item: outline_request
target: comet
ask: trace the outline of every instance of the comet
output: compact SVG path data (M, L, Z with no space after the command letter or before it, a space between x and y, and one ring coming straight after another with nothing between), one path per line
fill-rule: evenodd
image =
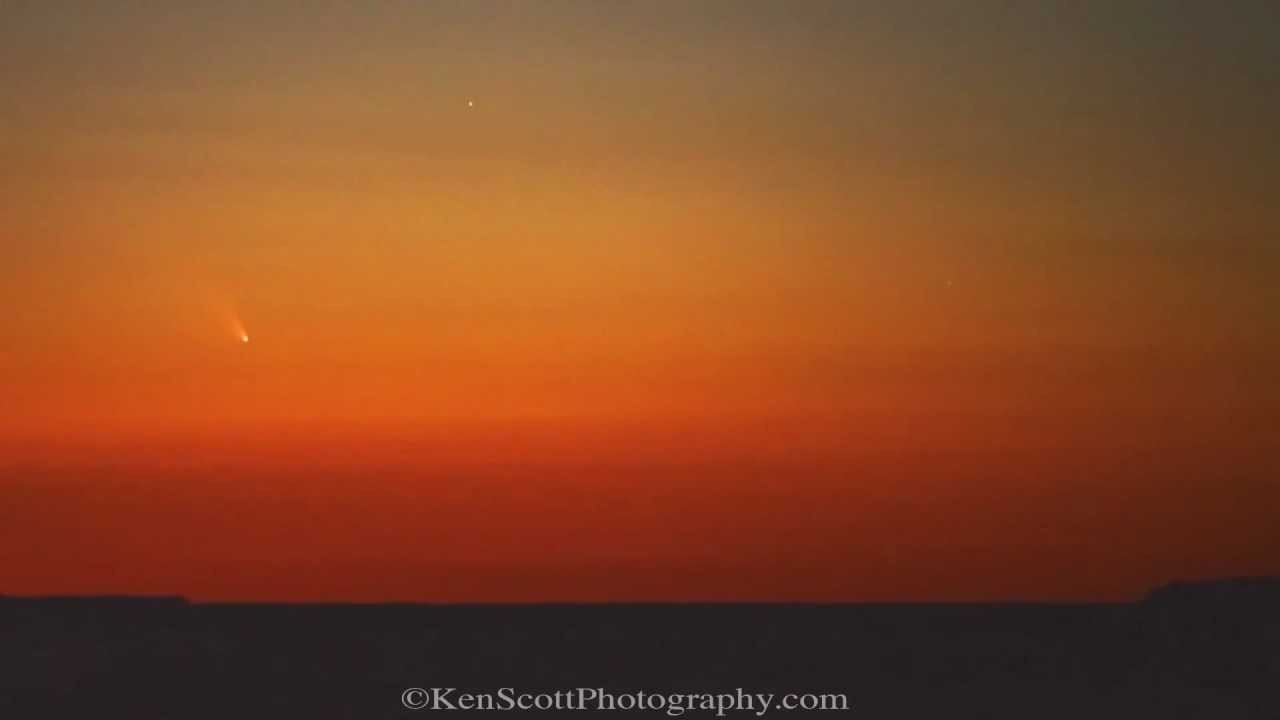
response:
M218 293L210 291L206 297L205 304L210 320L214 321L219 331L220 342L230 342L243 345L250 343L250 336L242 317L238 304L227 297L228 293Z
M239 319L238 314L233 312L230 317L231 321L231 329L237 339L243 344L249 343L250 339L249 335L242 321Z

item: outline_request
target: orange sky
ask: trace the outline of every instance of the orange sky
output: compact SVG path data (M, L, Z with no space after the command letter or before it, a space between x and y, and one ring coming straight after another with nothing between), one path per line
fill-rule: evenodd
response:
M602 8L591 2L384 4L301 13L282 4L154 5L18 4L0 22L0 81L17 90L0 119L0 593L159 592L209 599L540 600L1108 598L1132 596L1171 578L1280 572L1277 471L1280 220L1269 190L1280 181L1275 47L1260 3L1253 23L1217 12L1094 2L1058 12L943 2L926 12L884 4L740 2Z

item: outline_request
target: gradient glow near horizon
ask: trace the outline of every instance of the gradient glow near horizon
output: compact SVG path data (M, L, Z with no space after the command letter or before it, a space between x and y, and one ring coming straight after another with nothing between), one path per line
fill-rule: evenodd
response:
M205 600L840 600L1130 597L1168 579L1280 572L1280 383L1280 135L1280 10L1265 2L1175 8L1166 3L625 2L84 3L0 2L0 421L0 593L181 593Z

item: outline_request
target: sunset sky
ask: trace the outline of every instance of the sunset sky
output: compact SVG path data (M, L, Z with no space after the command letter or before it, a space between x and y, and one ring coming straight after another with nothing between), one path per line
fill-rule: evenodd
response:
M917 600L1130 598L1171 579L1280 573L1280 14L1274 2L624 2L78 2L0 1L0 594L175 593L203 600Z

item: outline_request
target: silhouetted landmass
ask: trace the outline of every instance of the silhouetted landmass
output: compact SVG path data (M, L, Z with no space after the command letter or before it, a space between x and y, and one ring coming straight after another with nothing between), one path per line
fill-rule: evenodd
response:
M1153 590L1143 601L1145 605L1172 608L1184 608L1193 611L1230 608L1254 611L1276 607L1280 597L1280 578L1262 577L1248 577L1209 582L1175 582Z
M0 607L10 611L29 610L39 612L62 610L73 611L77 610L147 612L184 611L190 606L189 600L181 596L68 596L17 597L0 595Z
M480 691L509 687L531 692L599 686L611 691L700 692L732 691L848 693L852 716L967 718L1280 718L1280 579L1254 579L1166 586L1137 604L873 605L291 605L190 604L180 598L0 598L0 717L259 718L382 718L414 716L399 705L405 687L455 687Z

